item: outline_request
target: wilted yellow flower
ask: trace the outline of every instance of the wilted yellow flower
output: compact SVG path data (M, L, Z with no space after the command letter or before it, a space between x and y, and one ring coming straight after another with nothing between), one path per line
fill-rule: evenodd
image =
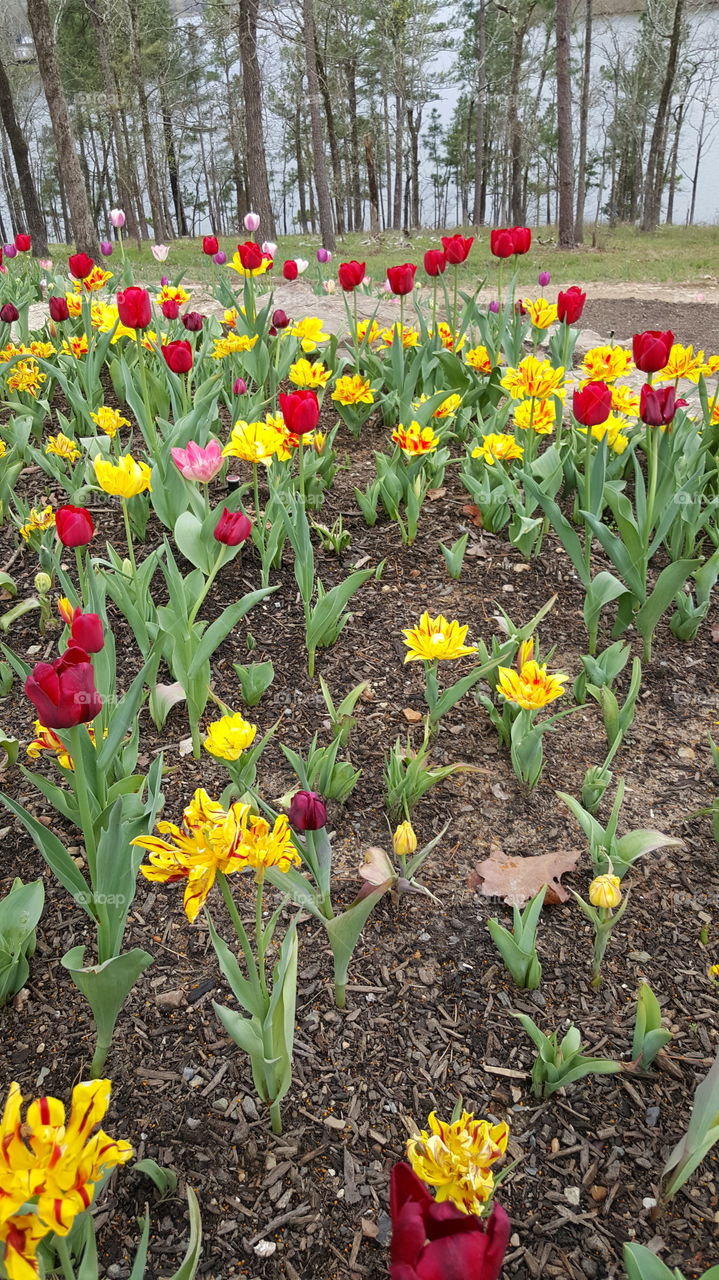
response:
M305 358L301 358L290 366L288 378L299 388L324 388L331 376L331 371L327 370L321 362L311 362Z
M252 336L231 332L221 338L215 338L211 359L221 359L234 354L251 351L258 340L257 334Z
M246 721L240 713L226 715L208 725L206 737L203 744L208 753L216 757L231 761L236 761L254 740L257 732L257 726Z
M592 437L600 441L606 438L608 447L617 454L623 453L629 444L629 438L623 433L631 427L625 420L612 413L605 422L590 429ZM577 427L578 431L583 434L587 434L587 428Z
M692 344L686 347L676 343L671 347L667 363L664 368L657 373L657 380L684 379L697 384L700 374L706 369L704 351L699 351L695 356Z
M640 396L629 387L625 385L614 385L611 387L612 397L611 407L613 412L629 417L638 417L640 408Z
M83 288L88 292L96 292L103 288L108 281L113 278L112 272L104 270L101 266L95 265L89 275L82 280L76 280L74 286L77 293L81 293Z
M248 867L255 870L257 881L261 880L266 869L273 867L284 873L301 864L301 858L292 841L292 835L287 815L282 814L277 817L272 828L265 819L251 814L249 806L243 806L246 812L243 818L242 835L238 851L242 864L242 868Z
M74 766L71 758L63 742L53 729L43 726L40 720L34 720L35 739L29 743L26 749L27 756L32 759L39 759L44 751L54 754L59 766L69 771L74 771ZM85 725L92 744L95 745L95 734L93 726Z
M535 300L525 299L523 305L534 327L543 330L548 328L557 322L557 306L543 298L539 298Z
M136 460L130 455L122 455L116 463L96 457L94 461L94 468L97 481L101 489L110 495L128 499L133 497L146 490L151 490L151 469L146 463Z
M81 336L73 335L68 339L63 339L62 349L64 354L72 355L77 360L87 353L89 349L87 335L83 333Z
M323 321L315 317L304 317L294 324L289 331L292 336L299 339L302 350L306 353L311 353L317 348L318 344L329 341L330 335L323 332Z
M180 306L184 305L190 299L190 294L181 286L163 285L155 298L155 302L161 307L163 303L170 302L175 302Z
M610 874L604 874L593 879L589 887L589 902L597 908L610 909L616 908L621 903L622 895L620 877Z
M604 345L590 349L585 355L580 368L580 375L583 382L590 381L598 381L611 382L618 378L623 376L633 369L632 353L627 349L617 346Z
M66 1119L65 1107L58 1098L47 1096L33 1100L22 1117L23 1100L18 1083L11 1083L0 1123L0 1149L2 1153L2 1209L0 1213L0 1240L4 1245L4 1264L9 1280L28 1280L40 1274L36 1249L48 1233L66 1237L78 1215L91 1205L97 1184L115 1167L128 1161L133 1153L129 1142L114 1140L97 1126L107 1112L112 1082L102 1079L77 1084L73 1089L70 1116ZM32 1204L33 1212L21 1209Z
M494 365L487 349L485 345L478 345L465 353L464 357L465 363L478 372L488 375L492 373ZM500 364L504 362L504 356L498 355L496 364Z
M423 428L417 421L412 421L408 427L398 424L391 438L408 457L415 457L435 451L440 443L440 439L429 425Z
M291 456L287 447L286 432L282 429L267 422L258 421L250 423L240 420L234 424L230 440L223 450L224 457L236 457L251 463L269 465L274 457L285 460Z
M513 411L513 419L517 428L524 430L532 430L537 434L549 434L554 430L556 421L555 412L555 406L552 400L543 400L532 397L518 402Z
M504 1156L509 1134L508 1126L504 1123L493 1125L486 1121L476 1121L473 1113L464 1112L457 1121L450 1123L441 1122L434 1112L428 1117L428 1129L408 1140L406 1147L408 1159L417 1177L436 1190L436 1202L449 1202L466 1214L481 1214L494 1189L494 1178L491 1166Z
M371 404L375 401L369 381L360 375L346 375L337 378L331 398L345 406L357 404Z
M426 610L415 628L402 629L408 651L403 662L420 661L451 660L476 653L478 648L464 644L468 629L468 625L461 626L457 620L450 622L442 615L432 618Z
M10 391L24 392L35 397L46 379L46 375L42 372L34 359L22 360L13 366L7 377L7 386Z
M128 427L132 424L120 414L119 410L103 405L95 412L90 414L91 418L95 423L108 437L113 438L122 427Z
M41 532L55 527L55 512L50 504L41 511L33 508L29 512L28 522L20 528L20 533L24 540L28 541L31 535L36 532Z
M44 451L46 455L54 454L71 463L77 461L81 456L81 451L77 447L74 441L60 432L55 437L51 436L48 439Z
M420 338L419 331L409 326L402 327L401 344L404 348L410 348L418 345ZM383 341L383 346L379 349L385 349L391 347L397 335L399 328L399 323L391 328L387 328L381 331L381 337Z
M396 829L393 835L393 850L396 856L401 857L407 857L416 851L418 842L416 834L410 821L403 821Z
M381 336L381 331L379 326L374 319L365 319L358 322L356 330L356 338L358 342L362 342L366 339L368 345L378 341Z
M541 360L530 354L522 360L516 368L508 367L500 385L515 399L523 399L529 397L545 400L557 396L562 400L566 393L564 382L565 369L561 367L555 369L548 360Z
M4 363L8 362L16 356L21 355L27 355L31 354L29 347L22 343L18 344L10 342L4 348L0 350L0 363Z
M474 458L482 457L487 464L491 466L498 460L505 461L523 458L524 448L517 443L513 435L504 433L489 433L482 437L482 445L475 447L470 455Z
M549 675L545 666L531 660L524 664L519 672L514 669L500 666L498 670L499 681L496 689L505 699L526 710L538 710L563 695L565 691L563 685L569 677L561 673Z

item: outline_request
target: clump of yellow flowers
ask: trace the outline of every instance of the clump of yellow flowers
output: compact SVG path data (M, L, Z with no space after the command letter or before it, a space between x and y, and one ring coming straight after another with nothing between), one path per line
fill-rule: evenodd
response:
M479 1215L484 1213L493 1194L495 1182L492 1166L504 1156L510 1131L506 1123L492 1124L485 1120L476 1120L473 1113L464 1111L457 1119L448 1123L440 1120L434 1111L428 1118L428 1128L407 1141L407 1156L414 1172L425 1183L436 1190L436 1202L449 1202L466 1214Z

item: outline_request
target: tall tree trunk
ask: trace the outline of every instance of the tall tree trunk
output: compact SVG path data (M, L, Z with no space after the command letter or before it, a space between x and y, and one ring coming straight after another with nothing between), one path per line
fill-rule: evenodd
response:
M474 183L474 201L472 221L476 229L481 225L483 218L482 192L483 184L485 103L487 87L486 74L486 21L485 0L480 0L476 15L476 74L477 78L475 104Z
M148 195L153 226L153 235L156 243L162 242L167 236L160 195L153 145L153 137L149 114L148 101L142 67L138 21L138 0L128 0L128 10L130 21L130 34L131 54L139 108L147 182Z
M392 160L390 140L389 113L389 104L386 89L383 93L383 128L385 157L386 207L384 215L384 225L385 229L390 226L392 203Z
M584 0L586 5L582 80L580 104L578 172L575 223L575 242L580 245L583 241L583 229L586 195L586 177L591 64L593 12L593 0Z
M519 112L520 87L525 39L529 28L535 4L533 0L524 11L521 19L503 4L496 3L496 8L508 14L512 25L512 55L509 90L507 106L507 121L511 159L510 182L510 218L516 224L523 223L525 215L523 204L522 145L522 130Z
M169 176L178 234L182 237L187 237L188 233L180 183L179 165L172 127L172 115L164 81L160 78L160 100L162 113L163 131Z
M138 248L140 239L149 239L149 233L145 216L145 212L137 165L133 164L128 170L128 190L130 195L129 206L136 210L136 220ZM120 119L125 151L128 157L133 154L133 148L130 138L129 127L126 113L120 112Z
M134 239L139 238L137 220L133 200L129 162L125 147L119 108L119 94L117 77L111 62L109 50L109 32L107 22L107 12L101 11L100 0L85 0L85 4L95 36L95 47L102 74L102 79L107 88L110 114L111 129L117 155L117 199L126 216L127 236ZM113 198L112 205L117 202ZM114 84L115 92L111 91Z
M78 250L95 257L99 248L70 123L70 118L55 51L52 25L47 0L27 0L27 13L34 41L38 66L48 106L57 153L70 210L73 238Z
M411 211L410 218L405 220L405 224L417 229L420 225L420 194L419 175L420 171L419 148L419 141L422 117L422 111L421 107L409 107L407 111L407 121L410 138L410 155L409 159L411 183Z
M301 232L306 234L308 227L308 218L305 195L305 181L304 160L302 150L303 127L302 108L298 103L295 119L295 151L299 208L299 223Z
M371 134L367 133L364 138L365 157L367 170L370 216L370 230L373 237L378 236L380 232L378 186L373 154L373 144Z
M22 216L18 201L18 197L8 151L6 135L3 130L2 135L2 159L4 187L11 221L15 231L22 230Z
M330 250L335 249L335 239L332 212L332 204L329 186L319 105L321 100L316 51L316 39L313 0L303 0L304 38L306 67L313 153L315 188L316 186L321 238L324 247Z
M29 160L29 153L27 144L15 112L10 84L2 60L0 60L0 116L9 140L13 155L24 209L27 229L32 237L33 253L39 257L48 257L47 229L45 221L39 202Z
M663 187L663 153L667 118L676 75L679 47L681 41L684 0L676 0L673 23L667 62L651 138L646 172L641 227L643 231L652 231L657 225L659 220Z
M556 55L556 79L558 146L557 152L558 170L558 232L560 248L574 248L573 159L570 48L571 20L571 0L556 0L555 9Z
M692 186L690 206L687 218L687 224L692 225L694 221L699 176L704 145L706 121L708 112L708 103L706 98L703 105L702 115L699 128L694 168L692 179Z
M239 0L238 36L241 59L245 123L248 197L253 211L259 214L264 235L272 240L275 235L275 222L270 195L263 126L261 76L257 47L257 33L259 0Z
M675 131L669 169L669 189L666 216L666 225L672 225L673 219L674 202L677 182L678 159L680 138L684 115L684 102L681 101L677 110L675 120Z
M342 164L337 139L332 101L325 69L319 50L315 32L315 52L318 83L323 103L326 121L335 191L334 196L335 222L338 234L342 235L344 231L343 199L342 195L344 184L342 176Z
M395 97L395 173L392 226L396 231L401 228L402 211L404 144L404 111L402 93L396 92Z
M355 59L348 59L345 64L348 93L348 105L350 124L350 159L352 179L352 226L355 231L361 230L363 225L362 192L361 194L359 132L357 109L356 64Z

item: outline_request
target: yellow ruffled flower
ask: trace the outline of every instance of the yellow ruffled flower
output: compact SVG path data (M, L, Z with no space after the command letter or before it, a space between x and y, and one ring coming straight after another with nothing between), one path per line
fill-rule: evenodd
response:
M9 391L23 392L35 397L46 379L46 375L42 372L34 359L22 360L13 367L7 377L7 386Z
M7 447L6 442L0 439L0 458L4 457L7 452Z
M399 857L406 857L412 854L416 851L418 843L416 834L410 821L403 821L396 829L393 835L393 850L395 855Z
M719 354L715 354L707 357L704 374L711 376L719 372Z
M706 368L704 350L698 351L696 356L692 345L686 346L676 343L671 347L667 364L656 375L657 381L668 381L674 379L685 379L696 384Z
M232 329L235 325L238 318L238 310L235 308L229 308L224 311L223 316L223 323Z
M96 457L94 461L94 467L97 483L103 491L113 496L129 499L147 490L151 491L151 469L146 463L136 460L130 455L122 455L116 463Z
M292 834L287 815L282 814L277 817L272 828L265 819L251 814L248 806L244 806L247 812L243 820L244 824L239 853L243 868L254 869L257 881L262 879L267 868L275 868L284 873L301 864L301 859L292 841Z
M323 331L323 321L315 317L304 317L295 323L289 330L291 335L299 340L302 350L306 353L314 352L319 344L330 340L330 335Z
M419 331L409 326L404 326L402 330L401 339L401 345L405 348L411 348L419 345L420 337ZM381 337L383 341L383 345L379 348L380 350L390 348L395 340L400 326L397 324L391 328L387 328L381 331Z
M719 964L713 964L707 968L707 975L711 980L719 979Z
M638 417L640 409L640 396L629 387L624 385L613 385L611 389L612 395L611 407L613 412L628 417Z
M496 690L508 701L528 710L539 710L564 694L565 690L563 685L569 677L561 673L549 675L545 666L531 660L524 663L520 671L510 668L499 666L498 671L499 680Z
M81 456L81 451L77 447L74 441L59 431L56 437L50 436L48 439L44 451L46 455L56 455L68 462L72 463L78 460Z
M468 625L461 626L456 620L449 622L442 614L433 619L426 610L415 628L403 629L404 642L408 649L404 662L419 661L451 660L476 653L478 648L464 644L468 629Z
M609 383L625 375L634 368L631 351L622 347L604 345L590 349L585 355L579 371L583 383L590 381L601 381Z
M457 332L453 333L449 325L443 321L437 322L437 336L440 338L443 348L450 350L460 350L465 343L466 339L464 335L460 336ZM429 335L434 337L434 330L429 328Z
M72 355L77 360L81 358L88 352L89 348L87 335L83 333L81 336L74 335L67 339L63 340L62 349L64 354Z
M76 293L65 294L69 315L72 318L76 318L80 316L82 312L82 302L80 296Z
M482 457L486 463L491 466L497 461L507 461L523 458L524 448L517 443L513 435L504 433L489 433L482 438L482 444L474 448L471 454L472 458Z
M593 879L589 887L589 902L595 907L605 909L613 909L620 905L622 899L621 882L618 876L610 874L604 874Z
M32 355L39 358L48 359L57 353L54 346L51 342L37 341L33 341L30 345L29 350Z
M55 755L58 765L65 770L74 771L74 764L65 746L54 730L42 725L41 721L34 720L34 729L36 736L27 746L26 753L30 759L40 759L44 751ZM95 744L95 732L93 726L85 725L91 742Z
M364 319L358 322L355 333L356 339L360 343L366 340L368 346L380 339L382 332L375 320Z
M300 358L290 366L288 377L291 382L301 388L324 388L331 377L331 371L327 370L321 362L312 362L304 358Z
M399 424L393 433L391 438L400 448L405 455L412 458L436 451L441 439L430 426L423 427L416 421L412 421L408 427Z
M95 412L90 414L91 418L95 423L109 438L113 438L121 428L131 426L130 422L117 410L108 406L102 406Z
M251 351L258 340L257 334L252 336L231 332L221 338L215 338L211 359L221 359L234 354Z
M495 366L493 363L486 346L480 344L466 352L464 356L465 363L478 372L489 376ZM504 356L497 356L497 364L504 363Z
M155 298L155 302L161 307L163 303L170 302L175 302L180 306L184 305L189 299L191 295L181 286L163 285Z
M608 448L618 454L624 453L629 444L629 438L623 433L630 428L630 424L612 412L606 422L590 428L592 437L600 441L606 438ZM587 434L587 428L577 427L578 431L583 434Z
M41 511L32 508L29 514L28 521L25 525L21 526L19 531L24 541L28 541L32 534L36 532L42 532L55 527L56 520L54 510L50 504Z
M539 360L536 356L530 355L522 360L516 368L509 367L501 381L501 385L513 399L522 399L530 397L546 401L556 396L563 399L566 394L564 383L565 368L554 368L548 360Z
M557 306L543 298L539 298L535 300L525 299L523 304L533 326L538 329L545 330L557 322Z
M428 1117L428 1129L408 1140L406 1147L408 1159L417 1177L436 1190L436 1202L449 1202L466 1214L481 1214L494 1189L493 1165L505 1155L510 1128L504 1123L493 1125L486 1121L475 1120L473 1113L464 1112L457 1121L449 1123L441 1122L434 1112Z
M206 737L203 744L208 753L218 758L230 761L236 761L254 741L257 731L257 726L246 721L240 713L226 715L208 725Z
M538 435L551 433L556 426L555 406L552 400L537 399L533 397L518 402L513 411L513 420L516 427L522 430L532 430Z
M270 422L257 421L250 423L240 420L234 425L229 442L223 450L223 457L235 457L251 463L269 465L276 456L280 460L285 460L292 455L287 447L287 436L283 426L277 426Z
M360 375L347 375L337 378L331 398L344 406L359 404L374 404L374 398L369 381Z
M83 287L86 292L95 292L101 290L113 277L112 272L104 270L101 266L95 265L89 275L82 281L79 280L75 281L74 287L77 293L81 293Z

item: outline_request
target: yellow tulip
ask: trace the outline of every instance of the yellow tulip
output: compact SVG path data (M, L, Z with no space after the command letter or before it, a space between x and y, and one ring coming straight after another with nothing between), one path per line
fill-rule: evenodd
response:
M151 490L151 469L146 463L137 461L130 455L123 455L114 463L98 457L94 460L94 468L97 482L102 490L110 495L129 499L146 490Z

